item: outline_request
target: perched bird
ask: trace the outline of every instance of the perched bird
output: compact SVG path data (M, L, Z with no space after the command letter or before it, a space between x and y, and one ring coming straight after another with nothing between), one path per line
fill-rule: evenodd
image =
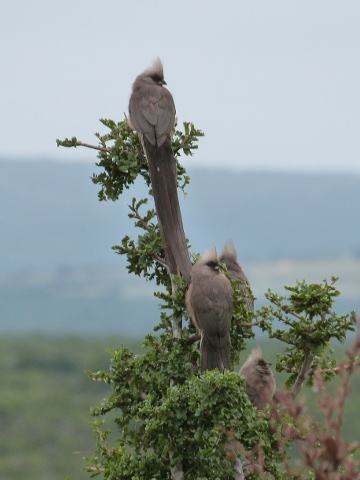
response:
M230 356L230 328L232 316L233 304L233 291L229 280L221 270L218 257L215 248L212 248L201 257L193 266L191 272L191 282L186 295L186 305L195 326L201 338L201 371L212 370L218 368L221 373L225 368L231 371Z
M264 360L260 346L251 352L247 360L241 368L238 374L245 376L246 380L246 390L249 397L254 406L263 410L268 403L272 400L275 392L275 380L272 372L269 366L272 365Z
M166 262L170 274L182 276L188 285L190 281L190 272L192 267L188 251L187 242L183 226L177 191L177 166L171 145L171 134L175 121L175 107L172 95L165 87L166 83L164 79L163 66L158 57L153 64L135 79L129 103L129 114L128 123L129 127L139 132L149 167L149 172Z
M149 141L151 145L161 147L165 141L170 140L170 135L175 123L175 105L171 93L163 86L166 85L164 78L163 66L161 61L158 57L154 62L152 66L147 69L135 79L132 92L129 103L129 114L128 123L131 128L141 133Z
M225 264L230 275L231 281L241 281L244 283L239 285L239 288L244 295L246 303L247 308L250 312L254 310L254 301L251 295L250 287L250 283L237 259L237 254L234 246L232 242L228 242L224 248L221 254L219 259L221 264L225 263Z

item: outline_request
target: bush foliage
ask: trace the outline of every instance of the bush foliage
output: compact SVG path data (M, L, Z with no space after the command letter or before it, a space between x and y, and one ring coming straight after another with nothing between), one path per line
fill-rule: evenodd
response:
M93 409L97 445L94 454L87 458L87 469L92 476L99 475L106 479L242 479L290 479L360 479L352 455L357 447L341 440L341 421L345 400L349 392L348 380L356 365L358 341L343 364L337 365L330 346L333 339L343 342L349 332L355 329L355 314L337 315L332 308L339 291L335 288L336 278L316 284L298 281L296 285L286 287L288 295L280 296L269 290L266 294L269 305L250 313L240 299L238 283L233 282L235 305L231 330L232 360L236 365L249 339L254 339L254 327L259 328L271 338L281 341L287 348L277 358L276 370L286 375L287 393L278 392L275 401L265 412L257 411L247 397L244 378L233 372L199 372L199 346L184 303L185 284L180 277L170 278L164 260L164 254L155 211L147 208L148 198L134 199L129 207L129 217L139 229L138 238L125 237L114 249L118 254L126 255L128 272L156 282L162 288L156 294L161 301L159 323L154 328L156 334L148 334L143 343L144 353L140 355L124 348L113 351L109 370L89 374L92 379L111 384L112 394L102 405ZM75 138L58 141L58 145L69 147L85 146L98 150L100 173L93 176L92 181L100 186L99 200L116 200L141 176L149 189L149 199L152 193L147 163L137 134L129 131L125 121L116 123L111 120L100 120L109 131L105 135L95 134L99 142L97 146L82 143ZM190 179L178 159L181 154L192 155L202 133L190 123L184 123L183 130L174 130L173 147L178 169L178 186L184 191ZM324 423L306 417L304 408L296 403L296 396L304 385L312 386L314 382L319 392ZM343 377L342 402L334 403L331 411L325 409L326 383L339 372ZM110 412L116 412L117 442L109 440L109 431L104 429L103 417ZM289 447L297 445L299 468L289 456ZM330 429L330 417L337 414L340 421Z

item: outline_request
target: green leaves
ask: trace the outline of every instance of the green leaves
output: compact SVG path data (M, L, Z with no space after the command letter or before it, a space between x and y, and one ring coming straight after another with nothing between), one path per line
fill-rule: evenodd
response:
M118 122L108 119L100 119L100 122L109 130L106 134L94 133L99 142L98 146L88 144L80 141L75 137L63 140L56 139L57 146L70 147L76 147L81 146L97 150L99 161L95 164L105 170L92 176L93 183L101 186L98 196L100 201L109 200L117 200L124 190L131 186L140 174L143 178L147 186L150 187L150 181L147 162L141 144L139 135L128 128L126 120ZM184 132L176 129L173 136L173 150L176 157L180 156L182 152L186 155L192 155L194 150L198 148L198 138L204 135L200 130L196 129L192 123L184 122ZM182 190L189 183L189 179L184 168L178 162L178 185Z
M330 285L325 278L322 284L311 284L307 285L304 280L302 281L297 281L297 285L294 287L285 287L285 289L293 293L289 297L292 311L298 313L305 312L309 317L320 316L329 313L330 310L334 302L335 297L339 296L340 292L333 286L337 280L337 277L332 277Z
M284 371L290 374L285 384L289 387L293 385L301 370L305 358L309 358L309 375L307 383L312 385L312 373L317 366L325 371L325 380L329 379L336 374L334 368L336 364L328 354L332 352L329 347L333 339L343 342L346 338L348 332L355 330L350 314L337 314L331 310L334 302L339 292L334 286L337 279L333 277L330 284L325 278L321 284L308 284L304 281L298 281L294 287L284 287L287 291L292 292L287 296L278 296L269 290L266 295L272 305L262 309L262 316L267 320L261 327L268 332L271 338L275 338L288 345L283 354L278 354L278 360L276 366L276 371ZM275 318L286 327L274 329L273 324Z
M56 139L56 142L58 147L61 146L68 148L80 146L76 137L72 137L71 139L66 138L66 139L62 141L58 139Z
M205 478L232 478L232 470L223 447L233 434L246 451L261 443L268 452L268 464L276 458L276 453L267 442L270 433L269 424L265 416L259 418L245 391L244 379L237 374L229 372L221 374L217 371L195 374L194 366L186 360L191 347L164 336L159 339L149 335L145 341L146 351L143 356L134 356L126 349L115 350L108 379L114 386L114 393L102 409L93 412L97 416L113 409L117 415L116 422L119 428L118 448L110 448L107 439L108 434L101 431L101 425L97 422L98 450L102 457L100 463L106 471L111 471L112 478L124 479L131 478L152 478L169 478L169 461L174 466L180 463L188 479ZM148 473L143 477L139 474L148 468Z
M143 176L148 186L150 185L150 181L147 170L147 162L142 150L141 143L138 135L128 129L126 121L116 123L110 120L103 119L99 120L111 131L104 135L95 134L99 141L100 146L109 150L104 151L100 150L98 155L99 161L95 164L105 170L99 174L94 174L92 178L93 183L100 185L101 189L98 195L100 200L117 200L122 193L125 187L127 190L135 181L139 174Z
M163 247L154 209L148 207L148 198L139 199L133 198L129 208L129 216L139 233L136 240L127 235L113 249L119 254L126 256L128 271L162 286L161 291L154 294L161 300L160 322L153 328L159 335L148 335L143 342L144 354L136 355L125 347L113 352L109 372L102 371L88 374L93 380L109 383L112 387L112 395L91 411L96 418L111 412L116 415L116 446L110 446L109 432L97 418L94 422L97 441L96 454L88 459L88 470L92 476L102 474L104 479L171 479L171 468L178 467L187 480L234 478L233 460L238 456L250 459L246 478L250 480L263 478L288 479L283 470L284 450L293 439L285 433L297 421L295 416L279 411L280 428L269 427L269 412L256 411L246 394L245 379L234 372L199 372L199 344L196 340L195 329L190 320L184 302L186 285L180 277L170 277L165 261ZM241 282L232 282L234 294L234 306L231 333L232 363L237 364L248 339L254 338L253 326L257 325L272 338L283 342L286 346L285 351L277 356L276 370L287 374L286 386L292 389L289 406L293 405L294 398L305 382L312 384L315 368L320 367L324 380L330 379L336 372L336 363L331 357L330 345L333 340L344 341L348 331L355 330L350 315L338 315L331 310L339 292L335 287L336 278L317 284L298 280L295 286L286 286L287 296L280 296L269 290L265 295L271 304L255 312L249 312L246 307ZM125 120L117 123L103 118L100 123L108 130L105 134L96 133L98 146L86 144L74 137L57 142L58 146L71 147L82 146L97 150L99 173L93 175L92 181L100 187L99 200L117 200L140 176L148 187L150 198L152 193L147 163L138 134L130 131ZM184 191L190 179L178 161L179 154L192 155L202 134L192 123L184 122L182 131L174 129L172 146L177 165L177 185ZM307 478L313 478L310 470Z
M128 217L135 220L135 226L146 232L142 235L139 235L136 242L127 235L122 240L121 245L117 245L112 247L119 255L126 255L128 262L128 267L129 273L134 273L139 276L143 276L149 280L156 279L157 284L168 285L170 282L165 264L163 248L159 229L157 223L152 221L156 215L154 209L148 210L143 217L140 212L141 207L147 205L147 199L142 199L138 201L133 197L131 206L129 205L130 212Z
M239 364L240 358L240 354L246 347L246 340L254 338L253 323L255 317L254 312L248 310L246 304L245 296L241 288L245 282L238 280L236 281L231 281L234 294L234 307L230 331L231 341L231 361L233 365ZM250 288L248 289L250 296L251 294ZM227 275L230 279L229 274Z
M186 155L193 155L193 150L199 149L197 143L200 137L204 136L204 133L200 130L195 128L195 126L190 122L183 122L184 132L179 130L175 129L172 141L172 146L175 156L180 155L181 151Z

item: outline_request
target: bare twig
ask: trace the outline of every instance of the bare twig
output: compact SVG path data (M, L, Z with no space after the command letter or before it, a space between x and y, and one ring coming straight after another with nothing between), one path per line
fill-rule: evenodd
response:
M310 351L306 351L302 367L298 375L293 387L292 392L293 398L295 398L301 389L304 383L312 365L313 357L312 353Z
M139 210L134 208L134 210L133 210L137 219L139 220L145 230L149 231L150 228L149 225L144 219L140 213Z
M239 322L236 324L242 327L250 327L259 325L264 322L265 322L265 319L260 319L260 320L250 323L243 322Z
M99 467L94 467L88 466L90 467L86 467L86 471L89 472L96 472L94 473L99 474L105 472L105 468Z
M197 341L201 338L199 334L195 334L193 335L186 340L184 342L185 345L191 345Z
M114 150L112 148L102 147L89 144L79 141L77 141L76 144L76 146L82 146L88 148L94 149L99 151L108 152L106 153L110 153Z
M168 265L166 264L165 259L164 259L156 254L153 254L153 258L161 265L167 269L168 269Z

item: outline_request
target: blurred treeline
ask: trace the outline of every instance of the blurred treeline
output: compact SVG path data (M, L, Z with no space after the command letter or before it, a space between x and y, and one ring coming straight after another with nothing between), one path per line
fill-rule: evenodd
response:
M141 339L131 340L117 336L95 339L82 339L78 337L49 337L37 335L6 337L0 338L0 376L1 380L0 417L1 434L0 441L0 477L9 480L64 480L67 475L73 480L90 478L89 474L81 471L84 464L83 457L91 455L95 446L95 441L92 432L90 408L99 404L110 392L109 386L91 381L84 372L88 370L95 371L108 368L111 355L109 350L125 345L137 352L141 353ZM344 424L344 437L350 440L358 440L360 436L360 424L358 420L360 397L359 373L353 378L352 385L353 391L348 400ZM248 345L249 349L256 344L260 344L267 359L275 364L278 348L277 342L263 339ZM316 395L307 388L299 396L308 399L307 406L311 413L316 412ZM334 356L342 360L347 346L336 344ZM283 384L284 378L277 374L276 378L279 389ZM106 419L106 427L114 431L114 425L110 419ZM334 391L336 387L336 380L330 385L330 390ZM241 363L245 360L247 352L243 352L241 359Z

